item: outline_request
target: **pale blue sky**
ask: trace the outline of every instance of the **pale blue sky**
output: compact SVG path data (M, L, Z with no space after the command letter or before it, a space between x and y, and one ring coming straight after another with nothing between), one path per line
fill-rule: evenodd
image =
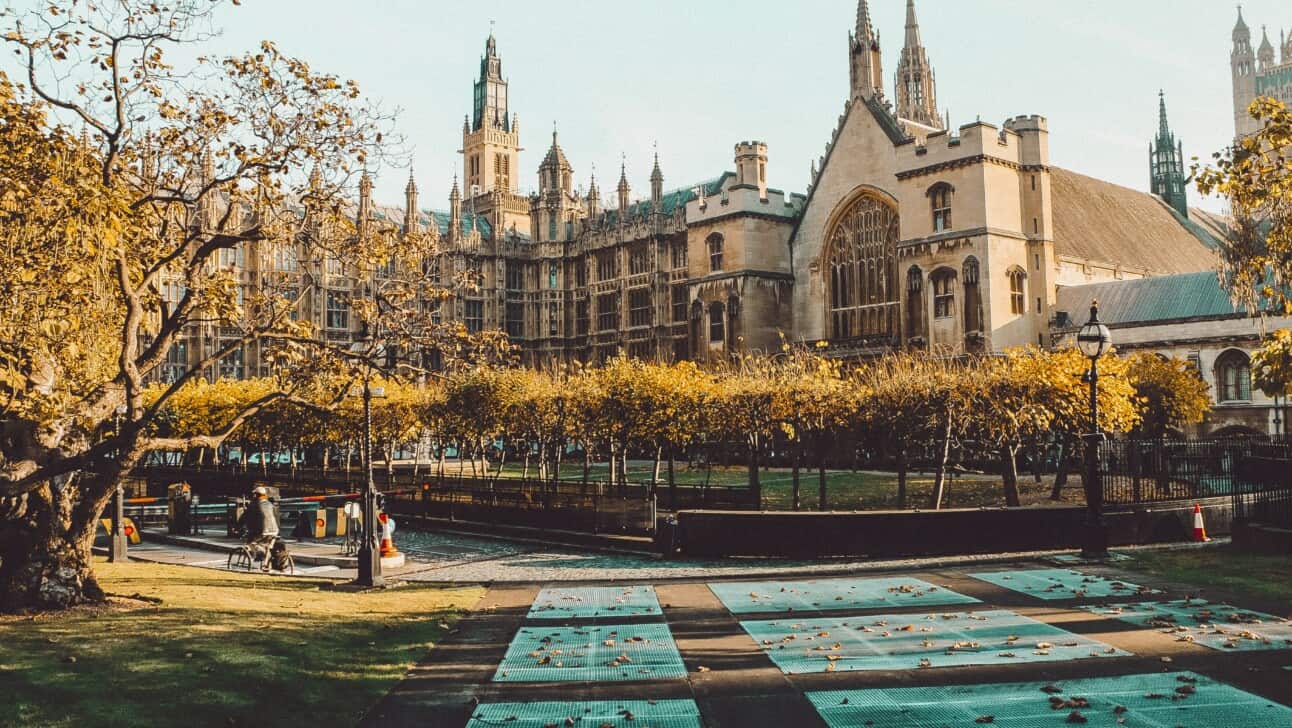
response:
M733 143L756 138L770 144L769 182L776 187L803 192L811 160L820 154L846 98L848 85L847 34L854 24L856 0L647 0L631 3L578 0L367 0L245 0L219 17L224 33L212 50L231 53L269 37L320 69L355 79L369 95L401 110L399 126L413 147L422 203L443 207L459 159L461 127L492 18L522 133L522 190L532 187L555 120L562 144L584 185L594 162L604 190L617 178L620 154L625 152L635 195L647 191L652 145L657 141L668 188L686 186L730 168ZM1156 130L1158 88L1165 88L1172 123L1189 156L1206 157L1227 144L1233 133L1228 64L1236 7L1220 0L917 0L923 38L937 75L939 105L949 109L955 126L978 118L995 123L1016 114L1043 114L1050 120L1052 163L1139 189L1148 188L1147 143ZM904 0L871 0L872 17L882 36L888 92L903 38ZM1292 29L1292 6L1284 0L1247 0L1243 12L1259 43L1260 25L1267 24L1277 45L1279 24ZM384 170L377 181L380 200L399 202L407 171Z

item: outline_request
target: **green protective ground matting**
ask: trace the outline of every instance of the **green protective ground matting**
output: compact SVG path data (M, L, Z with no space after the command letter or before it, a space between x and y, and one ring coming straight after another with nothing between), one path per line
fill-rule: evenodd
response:
M1069 681L920 688L811 692L806 695L830 728L933 728L990 725L1006 728L1059 728L1078 724L1096 728L1233 728L1240 725L1264 728L1292 728L1292 709L1199 675L1188 673L1163 673Z
M1114 580L1066 569L1038 569L1034 570L1008 571L970 574L973 578L1044 600L1061 600L1086 598L1127 597L1154 592L1129 582Z
M914 578L874 578L870 579L829 579L805 581L721 582L708 584L709 588L733 614L812 612L835 610L886 609L897 607L941 606L980 603L977 599Z
M528 614L528 619L535 620L560 619L587 619L591 618L661 616L662 612L654 589L650 586L629 586L625 587L555 588L543 589L535 600Z
M656 701L541 702L529 703L488 704L478 706L465 728L485 728L491 726L507 726L511 728L544 728L548 726L581 726L585 728L599 728L606 725L619 728L702 728L699 709L693 700L660 700Z
M610 682L685 678L686 671L668 626L664 624L610 625L580 628L524 627L519 630L494 676L495 682Z
M1132 654L1006 610L969 613L864 616L845 619L791 619L740 622L745 630L785 674L913 669L973 665L993 665L1127 656Z
M1179 641L1196 643L1215 649L1231 651L1248 650L1292 649L1292 622L1270 615L1197 599L1163 602L1151 602L1083 607L1088 611L1142 627L1151 627Z

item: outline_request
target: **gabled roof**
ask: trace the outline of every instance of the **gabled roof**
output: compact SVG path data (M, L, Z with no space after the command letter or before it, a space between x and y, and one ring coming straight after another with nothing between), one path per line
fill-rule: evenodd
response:
M1209 318L1244 315L1244 308L1234 305L1229 295L1221 286L1216 271L1203 272L1058 288L1056 310L1066 311L1077 326L1086 321L1086 315L1094 300L1099 302L1101 320L1109 324L1138 324L1183 319Z
M1186 221L1155 196L1056 167L1051 167L1053 223L1056 254L1061 256L1141 270L1161 275L1213 270L1217 264L1215 249L1219 242L1201 225Z

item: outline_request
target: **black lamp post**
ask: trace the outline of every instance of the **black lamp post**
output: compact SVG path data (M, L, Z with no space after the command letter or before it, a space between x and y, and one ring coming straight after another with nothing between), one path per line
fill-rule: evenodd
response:
M1105 558L1107 554L1107 535L1103 515L1104 496L1101 479L1100 457L1100 445L1104 439L1099 426L1098 403L1098 359L1112 347L1112 337L1109 328L1099 321L1097 300L1091 306L1090 321L1078 332L1077 343L1079 350L1090 359L1090 368L1086 378L1090 387L1090 433L1085 437L1087 471L1083 480L1087 506L1086 520L1082 554L1083 558Z
M123 563L127 561L128 539L125 533L124 496L122 485L118 481L113 498L113 503L111 513L111 532L109 541L108 562ZM127 412L127 406L118 404L115 411L115 436L120 437L122 426L122 418Z
M364 421L363 446L363 457L365 472L365 482L362 500L362 524L363 536L358 553L358 575L356 582L360 587L384 587L380 554L380 538L377 513L379 496L375 484L372 461L372 430L371 403L374 393L371 384L372 369L370 359L373 340L366 323L360 338L364 349L365 365L362 394Z

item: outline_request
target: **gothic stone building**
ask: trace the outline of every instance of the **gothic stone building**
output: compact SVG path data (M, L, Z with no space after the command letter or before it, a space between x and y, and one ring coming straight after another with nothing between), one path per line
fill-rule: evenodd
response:
M754 140L734 145L734 170L679 188L667 189L657 154L646 195L634 196L626 166L605 198L594 175L582 189L556 134L539 166L537 192L520 193L522 162L520 117L512 111L497 41L488 37L462 139L464 184L454 181L447 212L425 210L410 176L403 208L374 205L369 180L360 189L359 215L439 235L441 274L475 272L481 286L452 302L442 314L472 330L504 329L531 365L602 360L620 351L640 358L710 360L779 346L781 334L792 341L823 342L839 357L868 357L903 348L948 354L996 352L1022 344L1052 345L1064 339L1095 295L1132 300L1215 284L1217 242L1228 233L1223 218L1187 206L1182 143L1171 133L1160 98L1157 138L1150 144L1150 195L1052 165L1047 120L1035 114L953 127L938 105L935 71L911 0L907 0L904 41L889 98L879 33L871 21L868 0L859 0L855 26L847 35L849 90L803 196L768 187L768 147ZM1236 310L1223 325L1213 295L1209 307L1171 309L1169 322L1117 320L1143 316L1142 306L1111 314L1118 325L1136 324L1135 346L1182 352L1196 360L1220 397L1245 396L1224 402L1255 428L1269 419L1268 403L1251 402L1250 375L1212 347L1254 348L1257 338ZM1258 68L1251 61L1249 34L1240 18L1233 60L1236 109L1257 92L1286 93L1288 65L1276 66L1263 44ZM320 293L315 312L326 335L341 340L354 334L342 288ZM1204 322L1206 331L1177 337L1169 326Z

